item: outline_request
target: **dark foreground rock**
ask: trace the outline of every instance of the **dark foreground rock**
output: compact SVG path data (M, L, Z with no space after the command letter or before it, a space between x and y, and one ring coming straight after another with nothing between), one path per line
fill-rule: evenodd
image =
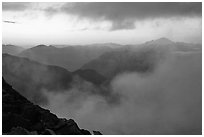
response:
M96 135L103 135L98 131L93 131L93 134Z
M59 118L48 110L42 108L37 105L35 105L22 96L16 91L8 84L6 82L3 78L2 81L2 130L3 134L14 135L39 135L37 134L47 135L91 135L90 131L84 129L80 129L75 121L71 119L68 120L66 119Z

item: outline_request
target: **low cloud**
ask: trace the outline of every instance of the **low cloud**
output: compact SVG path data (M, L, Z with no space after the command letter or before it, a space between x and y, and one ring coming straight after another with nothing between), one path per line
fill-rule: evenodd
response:
M46 93L50 102L50 103L47 107L59 116L69 118L74 118L81 128L85 128L91 130L98 130L105 134L201 134L202 126L202 75L201 52L189 52L187 53L175 53L169 54L165 61L161 63L151 75L142 75L136 72L120 74L111 82L112 92L120 95L120 103L112 105L100 96L93 94L88 94L79 90L79 88L73 88L72 91L58 94L54 93Z
M111 2L91 2L89 3L74 3L70 4L70 3L65 4L61 7L61 11L66 13L68 14L72 14L77 16L80 18L84 18L89 19L95 21L102 20L106 20L112 22L112 26L111 30L128 29L133 29L135 26L135 22L147 19L163 18L182 17L201 17L202 4L200 3L187 3L165 2L161 3L157 2L151 3L150 1L149 3L137 2L131 3L133 2L115 2L117 3Z
M2 2L2 10L5 11L23 11L29 8L31 3L27 2Z
M29 2L31 3L23 2L3 2L2 7L3 11L23 11L26 9L38 11L44 11L45 15L49 17L59 13L64 13L70 15L76 16L80 19L86 19L90 21L100 22L101 21L109 21L112 25L110 30L133 29L135 28L135 22L151 19L172 18L183 18L202 17L202 2L190 2L192 3L185 2L181 3L177 2L124 2L89 2L85 3L81 2L73 3L74 2L60 3L35 3Z

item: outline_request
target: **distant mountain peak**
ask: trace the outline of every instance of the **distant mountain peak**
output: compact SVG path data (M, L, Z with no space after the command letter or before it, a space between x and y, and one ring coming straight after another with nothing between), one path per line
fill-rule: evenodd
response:
M42 44L38 45L35 47L48 47L46 45Z
M55 46L49 45L49 46L42 44L35 46L32 48L30 49L34 49L38 48L36 49L40 48L44 48L48 49L53 48L57 48Z
M163 38L160 38L154 41L167 42L174 42L165 37L161 37Z
M159 39L146 42L145 44L152 44L165 45L173 44L174 42L164 37L160 38Z
M29 49L35 49L48 48L49 46L42 44L35 46Z

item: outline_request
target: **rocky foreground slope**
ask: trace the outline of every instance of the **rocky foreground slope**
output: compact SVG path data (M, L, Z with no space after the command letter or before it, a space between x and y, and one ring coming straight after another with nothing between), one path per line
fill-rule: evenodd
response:
M66 119L59 118L48 110L42 108L37 105L35 105L22 96L9 85L3 78L2 81L2 130L3 134L17 134L15 135L31 134L38 135L36 134L53 135L53 134L60 135L92 135L89 131L84 129L80 129L75 121L71 119L68 120ZM101 134L101 133L97 131L93 131L93 134Z

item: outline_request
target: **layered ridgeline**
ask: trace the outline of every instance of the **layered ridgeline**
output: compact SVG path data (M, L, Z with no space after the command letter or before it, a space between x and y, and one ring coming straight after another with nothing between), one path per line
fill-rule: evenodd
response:
M105 53L97 58L85 64L80 68L83 69L90 69L94 70L107 78L112 78L118 74L125 72L135 72L145 73L153 71L158 62L162 61L169 52L181 52L185 53L190 52L196 51L194 52L200 51L202 46L199 44L193 44L178 42L174 42L166 38L159 38L161 39L149 41L143 44L135 46L131 45L125 47L127 48L120 48L116 50Z
M51 65L56 65L65 68L70 71L74 71L78 69L83 65L88 62L98 57L104 53L110 51L116 47L118 47L113 44L109 43L111 44L98 44L79 46L69 46L61 48L57 48L54 46L39 45L35 47L28 49L20 53L18 56L23 57L29 58L29 59L37 61L41 63Z
M35 61L30 60L30 59L14 56L7 54L3 54L2 57L2 68L3 72L2 73L4 77L8 82L12 84L14 88L18 90L24 96L30 100L35 103L44 104L48 103L47 102L46 95L44 95L44 93L49 92L69 92L70 89L74 87L80 88L83 84L88 84L94 86L99 86L106 80L105 77L104 77L93 70L86 70L80 71L80 70L73 73L72 73L65 69L61 67L49 65L42 64ZM85 92L95 92L90 89L91 90L82 90ZM98 91L96 94L100 94Z
M4 78L10 83L26 97L32 101L36 103L45 104L47 103L46 92L52 92L56 93L63 92L61 93L68 92L72 89L79 91L83 93L92 94L92 93L100 95L107 97L110 97L112 91L109 87L112 79L119 74L129 72L137 72L144 75L151 74L155 69L158 64L165 60L166 56L170 53L182 53L195 52L199 51L201 47L200 45L196 45L184 43L179 43L171 41L165 38L162 38L154 41L150 41L140 45L136 46L130 46L119 47L115 48L108 52L106 52L97 58L92 60L83 66L79 69L73 72L62 67L58 66L48 65L37 62L26 58L14 56L7 54L3 54L2 62L3 66L2 65L3 74ZM40 49L45 49L41 52L47 51L45 52L49 53L49 48L51 55L55 51L51 49L56 49L57 54L61 48L49 47L40 45L40 47L34 47ZM84 47L77 47L82 49L86 51L88 49ZM73 62L75 61L75 58L72 58ZM64 58L65 61L68 58Z
M12 87L12 86L7 83L3 77L2 82L2 130L3 134L14 135L38 135L36 134L48 135L91 135L91 134L88 130L80 129L77 124L72 118L68 120L64 118L59 118L48 110L42 108L37 105L34 104L29 101L15 90ZM102 134L98 131L93 131L93 134Z
M164 46L179 51L190 51L194 50L201 49L201 45L199 44L193 44L178 42L174 42L166 38L160 38L160 39L149 41L139 45L122 45L111 43L100 44L84 45L83 46L77 45L73 46L65 45L63 45L67 47L60 47L60 45L53 46L39 45L32 48L26 49L23 50L22 48L12 45L3 45L3 53L7 53L12 55L16 55L21 57L25 57L43 64L60 66L70 71L76 71L81 68L85 68L92 69L91 67L94 66L96 71L100 69L103 64L107 64L108 67L112 65L110 65L113 61L113 63L118 62L116 58L124 60L123 57L115 57L117 56L121 56L118 54L124 54L126 53L118 52L120 53L115 53L115 51L119 51L130 48L131 47L155 47L163 48ZM103 74L108 75L107 72L102 72ZM12 52L15 51L20 48L21 49L16 51L18 52ZM112 51L114 55L111 55ZM106 60L111 60L109 61L104 61ZM97 65L95 65L96 63L97 61ZM109 70L105 70L103 71L107 71Z
M202 55L201 50L201 45L174 42L164 38L150 41L140 45L132 45L115 48L112 50L104 53L97 58L90 61L78 70L71 71L62 67L44 64L26 58L14 56L7 54L3 54L2 64L3 74L6 81L29 100L49 109L59 116L75 119L81 126L89 130L98 129L105 134L196 134L200 134L201 128L201 87L201 59Z

